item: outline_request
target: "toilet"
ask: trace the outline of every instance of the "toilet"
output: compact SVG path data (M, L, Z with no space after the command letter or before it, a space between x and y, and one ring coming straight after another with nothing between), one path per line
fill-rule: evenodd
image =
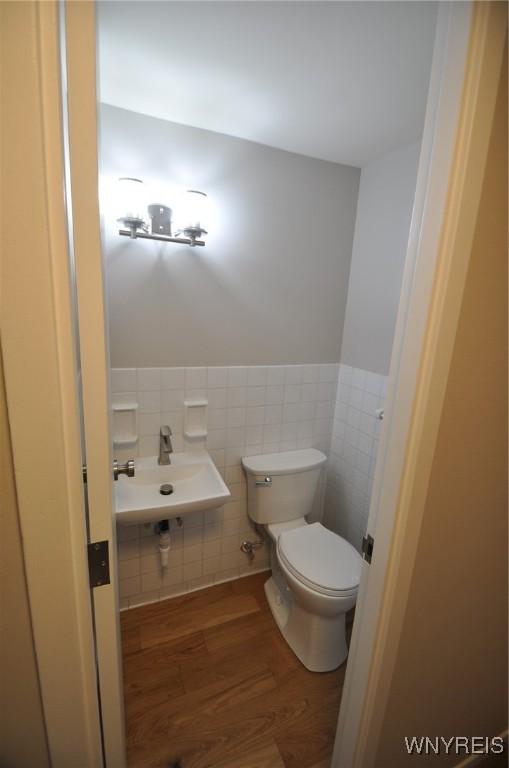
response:
M327 457L315 448L277 453L244 457L242 463L247 475L248 515L256 523L264 528L270 540L270 556L272 575L265 584L265 593L274 618L283 636L298 658L309 671L323 672L333 670L344 662L348 654L345 630L345 613L355 605L361 570L361 559L357 551L345 540L317 522L308 524L306 517L311 513L321 471Z

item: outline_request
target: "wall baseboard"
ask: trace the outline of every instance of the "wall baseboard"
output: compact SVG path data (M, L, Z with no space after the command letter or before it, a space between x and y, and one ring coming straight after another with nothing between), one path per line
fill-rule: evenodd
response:
M120 609L120 612L131 610L146 605L157 602L162 602L166 600L170 600L176 597L193 592L203 590L216 585L238 580L244 578L263 572L270 573L270 568L265 567L254 570L248 573L243 573L237 576L233 576L196 587L189 589L183 589L170 596L151 599L147 599L146 602L141 602L136 605L128 605Z

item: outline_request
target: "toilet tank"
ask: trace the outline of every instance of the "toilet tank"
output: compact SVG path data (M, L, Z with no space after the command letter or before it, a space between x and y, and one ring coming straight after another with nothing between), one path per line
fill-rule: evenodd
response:
M241 460L247 476L248 515L255 522L261 524L284 522L303 517L311 512L321 470L326 461L326 456L315 448L245 457Z

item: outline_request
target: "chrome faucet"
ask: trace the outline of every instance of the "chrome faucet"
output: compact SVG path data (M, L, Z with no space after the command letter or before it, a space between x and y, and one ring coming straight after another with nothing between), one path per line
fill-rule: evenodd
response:
M159 450L158 465L167 465L171 463L170 459L170 455L173 451L173 447L171 441L172 432L169 426L165 425L160 427L160 437Z

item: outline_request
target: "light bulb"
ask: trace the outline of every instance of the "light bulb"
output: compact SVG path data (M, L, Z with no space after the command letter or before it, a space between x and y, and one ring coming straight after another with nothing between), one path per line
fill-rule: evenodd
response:
M139 179L131 177L123 177L118 179L118 221L122 222L132 233L145 224L147 211L143 181Z
M208 199L206 193L196 190L187 190L183 202L181 215L182 227L184 234L192 240L201 238L203 234L207 234Z

